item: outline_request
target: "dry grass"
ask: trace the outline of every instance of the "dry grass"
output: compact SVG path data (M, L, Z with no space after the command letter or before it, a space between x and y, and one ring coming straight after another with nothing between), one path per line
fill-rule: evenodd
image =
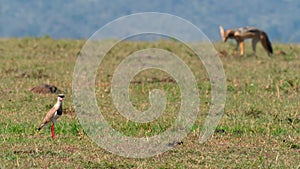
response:
M0 166L7 168L121 168L267 168L300 168L300 115L299 111L300 89L300 46L296 44L274 44L274 55L269 58L259 45L256 58L250 54L243 57L233 56L233 45L229 43L225 44L215 43L215 47L220 53L227 78L227 98L225 112L221 121L213 137L202 145L198 141L199 133L206 114L200 113L191 133L184 139L182 144L169 151L154 157L143 159L124 158L105 151L92 142L84 132L77 120L72 102L72 78L75 61L84 41L66 40L55 40L48 38L25 38L21 39L6 39L0 40L0 142L1 146L0 155ZM96 94L98 103L103 110L104 115L113 127L127 135L136 136L155 135L169 127L175 119L178 108L180 92L177 85L171 81L162 81L169 78L167 74L154 70L143 72L134 78L137 83L132 83L130 87L132 104L141 110L149 109L148 92L154 88L159 88L166 91L169 101L165 114L156 121L143 125L127 122L116 111L111 102L109 89L111 77L116 66L129 54L134 51L151 47L161 48L176 53L189 65L196 76L201 100L200 112L206 112L209 107L209 94L210 86L205 69L194 54L184 46L174 41L160 41L156 42L122 42L111 51L103 66L99 68L96 83ZM44 128L40 133L36 133L35 129L46 112L55 102L56 94L36 94L29 91L32 87L45 83L55 85L66 93L66 100L64 106L65 113L56 126L57 139L51 140L49 128ZM252 53L249 46L245 53Z

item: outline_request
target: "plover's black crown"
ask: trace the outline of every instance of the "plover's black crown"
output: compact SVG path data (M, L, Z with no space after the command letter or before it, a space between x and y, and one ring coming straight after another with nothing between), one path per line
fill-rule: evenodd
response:
M58 94L58 97L63 98L65 97L64 94Z

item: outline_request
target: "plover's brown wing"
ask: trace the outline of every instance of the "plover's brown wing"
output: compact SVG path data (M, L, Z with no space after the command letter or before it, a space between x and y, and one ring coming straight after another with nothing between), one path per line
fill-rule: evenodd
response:
M41 128L51 121L54 115L57 110L57 109L54 105L54 107L50 109L42 121L38 128L38 130L41 130Z

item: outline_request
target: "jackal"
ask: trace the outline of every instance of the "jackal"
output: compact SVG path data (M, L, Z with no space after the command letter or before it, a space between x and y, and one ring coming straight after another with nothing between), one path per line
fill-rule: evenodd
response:
M266 33L263 31L257 28L248 26L246 27L237 28L233 29L229 29L225 31L223 27L221 26L219 27L223 42L226 42L228 38L231 39L235 39L237 43L236 50L240 49L240 55L243 55L244 53L244 46L245 48L244 40L247 39L252 39L252 48L255 54L256 50L256 43L260 41L262 45L267 52L269 56L273 53L272 45Z

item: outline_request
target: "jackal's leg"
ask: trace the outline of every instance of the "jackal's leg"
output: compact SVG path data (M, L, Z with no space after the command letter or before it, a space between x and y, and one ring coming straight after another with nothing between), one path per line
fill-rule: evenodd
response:
M238 41L236 41L236 46L234 52L235 56L236 55L240 54L238 52L240 44L240 42Z
M256 38L252 39L252 48L254 53L256 53L256 49L257 41L258 43L259 39L254 39Z
M238 50L239 48L240 43L237 41L236 42L236 46L235 50Z
M242 41L239 43L240 47L240 55L244 55L244 41Z

